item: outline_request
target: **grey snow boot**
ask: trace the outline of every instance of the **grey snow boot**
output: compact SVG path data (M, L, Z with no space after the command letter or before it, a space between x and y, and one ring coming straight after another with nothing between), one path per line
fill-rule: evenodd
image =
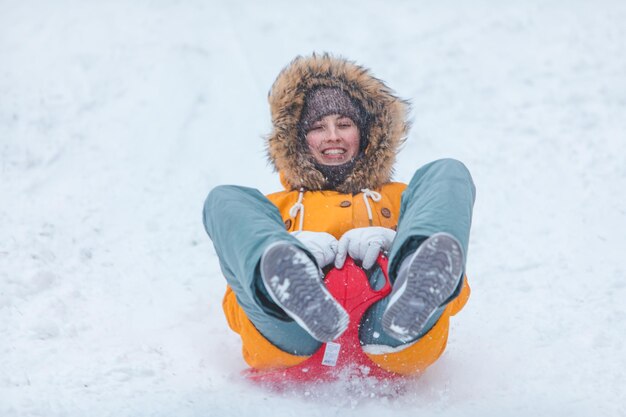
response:
M401 341L406 342L412 341L425 330L424 326L435 313L439 307L447 303L455 292L460 282L464 261L461 246L457 239L450 234L441 232L432 235L420 245L413 255L408 257L399 268L398 275L389 298L388 304L382 318L383 328L389 335Z
M304 251L290 243L281 241L271 244L263 253L260 266L263 283L273 301L313 337L317 340L323 342L329 342L340 336L348 328L349 316L345 310L333 297L322 282L320 270Z

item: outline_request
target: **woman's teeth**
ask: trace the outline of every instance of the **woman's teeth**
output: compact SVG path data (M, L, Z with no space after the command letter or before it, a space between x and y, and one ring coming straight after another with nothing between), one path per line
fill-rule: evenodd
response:
M345 150L341 149L326 149L328 150L324 150L322 153L326 155L331 155L344 154L345 152Z

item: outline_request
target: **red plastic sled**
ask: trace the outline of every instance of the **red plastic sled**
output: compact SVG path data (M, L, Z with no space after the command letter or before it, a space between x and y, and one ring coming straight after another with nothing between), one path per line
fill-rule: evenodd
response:
M351 318L347 329L339 338L332 342L323 344L319 350L304 362L296 366L284 369L272 370L260 370L250 369L243 372L251 381L263 383L330 381L345 377L374 377L378 379L395 379L401 375L384 370L368 358L361 348L358 336L359 324L364 313L374 303L388 295L391 290L387 269L388 259L381 254L377 261L383 272L385 279L385 284L381 289L376 291L371 288L365 272L348 256L342 269L333 268L325 277L325 283L329 291L346 310Z

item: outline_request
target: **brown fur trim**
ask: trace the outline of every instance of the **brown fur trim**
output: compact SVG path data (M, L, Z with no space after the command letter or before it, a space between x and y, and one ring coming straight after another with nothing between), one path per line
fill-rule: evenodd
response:
M304 104L305 95L314 88L322 86L339 88L360 104L367 114L368 136L368 146L357 161L353 171L337 189L338 192L356 194L364 188L375 189L391 181L396 155L408 132L409 124L407 120L408 102L400 99L380 80L371 75L368 70L342 58L336 58L328 54L318 55L314 54L309 57L297 57L279 74L270 91L268 98L270 106L273 128L266 143L269 160L281 174L289 189L321 190L325 183L322 173L315 168L312 157L305 142L299 139L298 125Z

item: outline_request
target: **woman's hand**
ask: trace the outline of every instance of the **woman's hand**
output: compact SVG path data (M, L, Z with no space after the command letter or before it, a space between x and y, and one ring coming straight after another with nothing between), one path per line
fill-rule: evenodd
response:
M332 263L335 259L338 246L338 242L336 238L330 234L325 232L297 231L290 234L302 242L315 258L320 269L321 269Z
M376 261L381 250L389 250L392 242L396 234L394 230L382 227L364 227L350 230L341 237L338 243L337 253L335 259L335 267L339 269L343 267L347 255L356 260L361 260L363 269L368 269L372 267Z

